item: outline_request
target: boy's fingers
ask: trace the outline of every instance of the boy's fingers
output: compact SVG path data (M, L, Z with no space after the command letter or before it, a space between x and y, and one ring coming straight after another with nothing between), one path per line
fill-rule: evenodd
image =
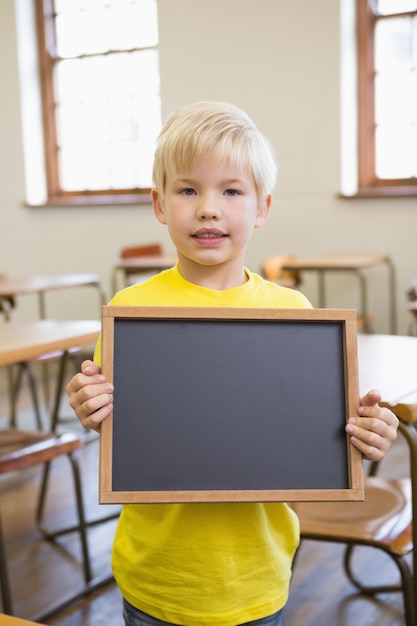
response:
M84 360L81 366L81 372L86 375L90 375L88 376L94 375L100 373L100 369L93 361L89 360Z
M375 389L372 389L364 396L360 399L360 405L363 406L372 406L376 404L381 401L382 397L379 391Z

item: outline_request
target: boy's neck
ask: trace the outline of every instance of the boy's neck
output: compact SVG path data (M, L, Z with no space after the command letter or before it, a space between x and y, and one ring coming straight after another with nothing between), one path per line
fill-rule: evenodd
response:
M187 259L183 259L179 258L178 263L178 269L183 278L189 282L205 288L221 291L241 286L247 282L248 277L243 266L236 268L232 268L226 265L209 265L207 266L191 262Z

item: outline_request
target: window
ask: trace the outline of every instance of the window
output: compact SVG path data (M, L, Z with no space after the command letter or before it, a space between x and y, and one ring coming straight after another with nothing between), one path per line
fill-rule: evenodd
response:
M358 195L417 195L417 0L357 0L358 68L358 96L359 100L358 115Z
M36 0L40 56L48 204L74 204L115 203L149 201L152 163L155 141L161 125L159 77L157 10L156 0Z

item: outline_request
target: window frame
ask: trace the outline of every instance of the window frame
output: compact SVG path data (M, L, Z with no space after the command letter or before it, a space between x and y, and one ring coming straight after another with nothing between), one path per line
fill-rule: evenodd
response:
M121 204L126 205L149 204L151 200L151 188L86 190L80 191L65 191L60 186L58 162L58 149L53 76L55 63L59 61L55 45L53 0L35 0L35 13L40 75L40 88L42 104L42 113L46 185L47 197L42 206L89 206L116 205Z
M375 87L374 83L375 69L374 47L375 35L375 28L378 20L393 17L389 16L377 15L372 9L372 0L356 0L357 63L358 81L358 188L356 196L390 197L395 196L410 196L417 195L417 177L406 179L381 179L376 176L375 131L376 126L375 113ZM397 15L415 15L415 10Z

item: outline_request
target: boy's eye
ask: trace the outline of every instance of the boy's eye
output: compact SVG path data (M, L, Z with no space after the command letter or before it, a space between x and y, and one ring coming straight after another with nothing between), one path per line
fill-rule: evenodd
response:
M237 190L233 189L229 189L225 190L225 195L232 196L238 195L239 192Z
M188 196L193 195L195 192L195 190L191 188L186 188L181 190L181 194Z

